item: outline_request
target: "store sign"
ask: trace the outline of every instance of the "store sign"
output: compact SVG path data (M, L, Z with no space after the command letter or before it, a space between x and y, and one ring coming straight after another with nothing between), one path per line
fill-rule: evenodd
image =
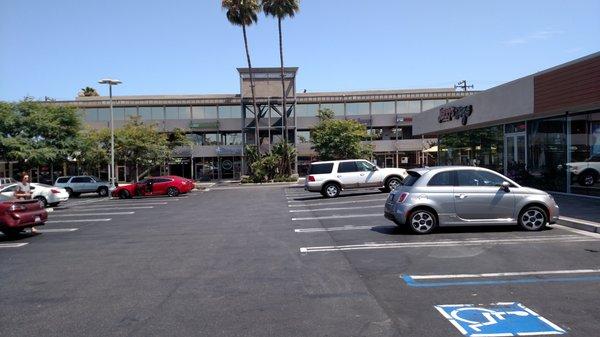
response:
M438 122L441 123L448 122L457 119L461 120L462 125L466 125L468 121L468 117L472 114L473 110L473 105L468 105L466 106L450 107L446 107L440 108L438 119Z
M412 117L402 117L398 116L396 119L396 123L412 123L413 119Z

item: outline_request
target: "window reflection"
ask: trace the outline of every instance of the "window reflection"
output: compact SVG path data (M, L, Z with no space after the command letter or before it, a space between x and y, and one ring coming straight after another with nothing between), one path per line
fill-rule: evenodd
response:
M317 116L317 113L319 109L319 105L317 104L297 104L295 108L296 108L296 113L298 117L313 117Z
M397 108L398 114L405 114L420 113L421 111L421 101L416 100L418 101L398 101L397 104Z
M503 173L503 137L502 126L493 126L493 127L464 131L464 132L442 135L439 138L439 159L441 165L465 165L485 167Z
M368 116L369 114L369 103L347 103L346 106L346 115L364 115Z
M375 115L391 114L395 114L395 102L391 101L393 102L374 102L371 104L372 110L372 114Z
M215 106L193 106L192 109L192 119L217 119L217 107Z

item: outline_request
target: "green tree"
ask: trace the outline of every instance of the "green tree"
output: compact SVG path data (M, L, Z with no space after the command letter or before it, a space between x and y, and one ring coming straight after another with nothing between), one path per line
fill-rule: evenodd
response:
M370 158L372 153L372 147L367 144L363 144L362 141L367 138L367 130L365 126L353 120L338 120L334 119L334 113L329 109L319 110L319 117L320 121L316 127L311 131L311 137L313 144L312 148L316 151L320 160L331 160L361 158Z
M257 145L260 144L259 135L259 126L258 119L259 113L256 102L254 80L247 38L246 27L251 25L257 22L258 18L257 14L260 9L260 6L256 0L222 0L222 7L226 12L226 17L231 24L242 27L244 44L249 72L251 92L255 119L255 140Z
M94 88L87 86L86 87L81 89L81 90L78 94L78 96L82 97L86 97L99 96L99 95L95 88Z
M14 160L19 162L21 168L26 169L44 164L66 161L73 156L78 147L79 141L79 132L81 128L81 118L75 107L41 103L33 101L30 97L19 103L0 103L0 156L8 160Z
M284 140L288 143L288 137L287 128L288 124L287 120L286 93L285 87L284 68L283 47L282 24L282 20L287 17L293 18L299 10L299 0L262 0L262 9L265 14L277 18L278 25L279 41L280 63L280 67L282 90L282 104L284 132ZM287 174L291 174L291 163L287 162L288 170Z

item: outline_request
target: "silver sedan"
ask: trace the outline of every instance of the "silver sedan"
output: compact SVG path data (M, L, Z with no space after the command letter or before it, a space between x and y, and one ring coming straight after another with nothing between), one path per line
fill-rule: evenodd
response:
M541 230L547 223L555 223L559 216L559 208L552 196L544 191L521 186L508 178L492 170L476 167L447 166L408 170L409 176L404 180L403 184L390 193L385 205L385 216L400 226L408 225L414 233L423 234L429 233L439 226L519 225L526 230L531 231Z

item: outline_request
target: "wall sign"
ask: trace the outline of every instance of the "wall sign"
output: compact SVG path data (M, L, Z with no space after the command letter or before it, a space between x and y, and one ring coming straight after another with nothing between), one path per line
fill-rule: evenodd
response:
M446 107L440 108L438 119L439 123L449 122L455 119L461 119L462 125L466 125L469 117L472 113L473 109L473 105L466 105L468 106Z

